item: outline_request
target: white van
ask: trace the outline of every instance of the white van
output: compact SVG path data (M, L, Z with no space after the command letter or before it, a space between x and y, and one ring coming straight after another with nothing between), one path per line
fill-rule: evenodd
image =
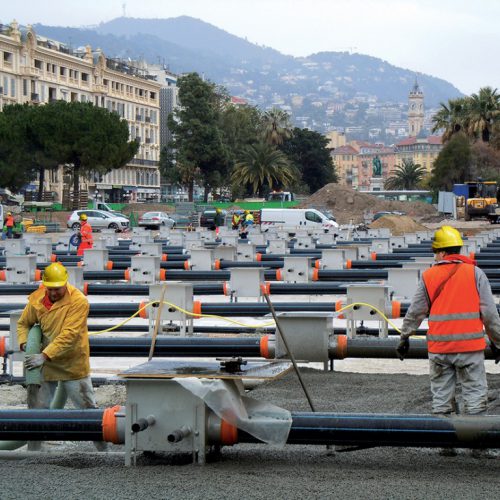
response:
M335 221L329 218L321 212L315 209L261 209L260 214L260 223L263 230L273 227L290 228L306 228L323 229L327 231L340 227Z

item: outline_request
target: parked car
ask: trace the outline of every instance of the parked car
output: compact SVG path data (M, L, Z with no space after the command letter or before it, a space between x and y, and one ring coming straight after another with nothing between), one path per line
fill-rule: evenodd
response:
M89 223L93 229L101 229L106 228L113 229L118 232L128 229L129 225L129 221L126 217L120 216L107 212L99 210L75 210L69 217L67 221L67 227L76 231L80 229L80 214L84 213L87 215Z
M209 207L211 208L206 208L202 213L200 217L200 227L214 228L215 226L215 222L216 209L213 207ZM222 210L222 214L225 219L227 212L226 210Z
M147 212L138 218L138 226L152 229L156 229L162 226L166 227L171 228L175 227L175 221L167 213L163 212Z

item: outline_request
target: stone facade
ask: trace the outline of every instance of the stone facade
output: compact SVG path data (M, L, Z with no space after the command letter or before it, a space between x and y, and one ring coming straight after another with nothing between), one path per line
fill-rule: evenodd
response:
M0 26L0 111L5 105L17 103L29 103L33 105L42 105L55 100L89 102L114 112L127 121L130 132L130 138L140 140L140 149L136 156L126 165L103 176L94 175L89 179L81 179L81 188L88 190L89 196L112 202L133 201L158 201L160 194L160 177L158 167L160 148L160 85L144 72L123 62L107 58L99 49L93 51L90 46L74 51L62 43L37 36L31 26L23 30L14 22L9 26ZM55 201L62 201L64 188L71 184L61 168L47 176L45 189L54 194Z

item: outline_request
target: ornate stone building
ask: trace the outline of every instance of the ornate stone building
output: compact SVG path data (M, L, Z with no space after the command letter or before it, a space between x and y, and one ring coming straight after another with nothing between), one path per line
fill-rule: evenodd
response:
M40 105L56 100L89 102L114 112L127 121L131 139L139 140L140 148L136 156L126 165L103 176L96 175L89 179L81 179L81 187L88 190L88 195L107 201L157 201L160 195L160 177L158 167L160 148L160 93L161 85L145 72L122 61L106 58L100 49L93 50L88 46L74 50L59 42L37 36L31 26L23 29L14 21L10 26L0 25L0 111L6 104L21 103ZM56 201L62 202L64 194L71 184L62 167L50 173L46 181L46 191L52 193Z

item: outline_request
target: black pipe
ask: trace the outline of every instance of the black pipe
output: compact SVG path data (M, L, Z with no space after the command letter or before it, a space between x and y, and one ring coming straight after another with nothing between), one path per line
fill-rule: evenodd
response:
M156 341L154 356L173 357L213 357L224 356L235 357L239 356L254 357L260 357L260 337L217 338L189 337L167 337L159 336ZM133 357L141 357L148 356L152 338L145 337L133 338L94 337L89 338L91 357L112 357L116 356Z
M25 377L19 376L14 376L6 374L0 374L0 384L4 384L13 385L13 384L24 385L25 383ZM114 385L123 385L126 380L114 379L111 383L109 378L103 377L92 377L91 379L93 387L113 384Z
M22 410L0 410L0 439L5 440L56 441L64 440L75 441L101 441L103 437L102 430L103 409L74 410L34 410L24 409Z
M242 357L261 357L260 345L261 337L214 338L210 337L190 337L162 336L157 338L154 355L166 357L219 357L223 356ZM347 339L346 351L342 351L339 347L331 346L328 354L331 359L357 358L396 359L396 354L395 350L399 342L399 338L395 336L391 338L372 338L365 336ZM135 357L143 357L148 355L152 338L146 337L131 338L127 337L94 337L90 336L90 352L92 357L110 357L114 356ZM411 338L410 343L410 349L407 356L408 359L428 359L427 340L420 338ZM494 359L493 352L488 347L485 351L485 359ZM345 330L336 332L345 334Z
M488 448L500 448L500 416L459 416L450 418L432 415L346 414L291 412L292 422L286 444L344 445L369 447L382 446ZM102 421L104 410L2 410L0 414L0 439L5 440L17 440L36 441L51 440L96 441L102 440ZM244 431L238 430L238 443L255 443L260 441Z
M255 316L262 316L270 313L267 304L261 303L221 303L201 304L201 314L211 314L230 317ZM129 303L99 303L95 304L90 304L90 317L113 318L124 317L128 317L135 313L139 308L139 304ZM336 305L332 302L282 302L275 303L275 307L278 312L307 312L311 311L324 312L334 312ZM25 304L13 303L11 304L0 304L0 317L9 317L11 311L24 310ZM400 316L403 317L408 309L409 303L401 303L400 308ZM496 307L500 312L500 304Z
M391 446L414 447L425 447L498 448L500 444L500 416L465 416L449 418L441 416L429 415L357 414L345 414L292 412L292 423L286 444L344 445L368 447ZM239 443L255 443L260 441L243 431L238 430L238 439Z
M328 293L331 294L345 294L347 289L345 284L328 282L300 283L290 283L272 282L270 285L270 294L294 295L311 294L315 295ZM119 284L121 285L111 284L87 283L87 295L138 295L147 296L149 293L149 287L145 285ZM193 283L193 295L222 295L224 291L224 287L222 283ZM0 286L0 295L6 294L7 286ZM33 285L19 285L15 292L20 294L23 286L30 287Z

